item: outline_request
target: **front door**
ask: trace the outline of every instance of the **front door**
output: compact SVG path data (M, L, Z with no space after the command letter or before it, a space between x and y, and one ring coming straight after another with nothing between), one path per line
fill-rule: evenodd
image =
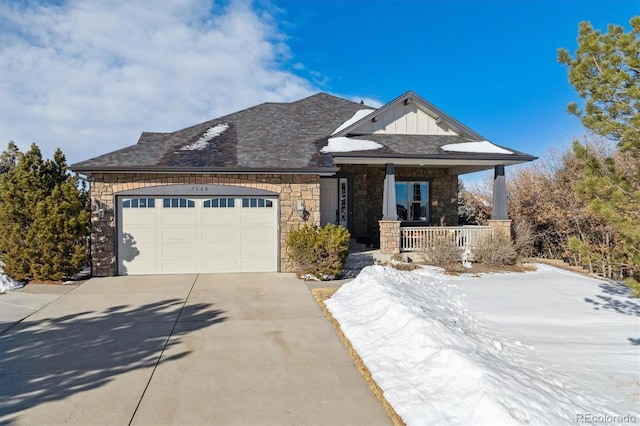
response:
M331 223L348 228L349 216L349 203L348 178L320 178L320 185L321 222L321 226Z

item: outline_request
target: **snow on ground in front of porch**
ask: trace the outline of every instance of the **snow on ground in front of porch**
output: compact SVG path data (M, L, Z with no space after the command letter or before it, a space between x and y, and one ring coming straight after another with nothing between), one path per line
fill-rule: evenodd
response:
M344 285L326 304L384 392L386 398L408 425L474 424L573 424L595 418L618 422L625 419L611 416L632 416L632 422L640 420L638 409L640 373L640 303L624 294L623 287L538 264L539 271L531 273L449 277L436 270L424 268L408 272L380 266L367 267L351 282Z
M375 111L376 110L370 109L363 109L356 111L354 115L339 126L332 134L332 135L337 133L353 124L354 123L362 119L368 115Z
M382 145L372 141L357 139L353 139L346 137L335 137L328 139L328 145L322 148L321 152L325 153L334 152L346 152L368 150L372 150L382 148Z
M443 145L441 148L445 151L452 152L460 152L483 153L506 154L514 154L510 151L493 144L487 141L480 141L478 142L469 142L450 144Z

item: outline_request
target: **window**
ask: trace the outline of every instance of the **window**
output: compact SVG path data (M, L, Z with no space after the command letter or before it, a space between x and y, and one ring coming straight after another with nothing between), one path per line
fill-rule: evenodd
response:
M243 198L242 201L242 207L247 208L245 207L254 208L269 208L273 207L273 203L272 200L270 200L262 198Z
M195 208L195 201L183 198L163 198L163 208Z
M406 182L396 182L396 195L397 213L400 220L413 221L429 221L429 182L425 181L408 181Z
M209 200L205 200L203 206L205 208L233 208L234 206L234 198L214 198Z
M123 200L122 205L123 208L155 208L155 198L135 198L133 199L127 199Z

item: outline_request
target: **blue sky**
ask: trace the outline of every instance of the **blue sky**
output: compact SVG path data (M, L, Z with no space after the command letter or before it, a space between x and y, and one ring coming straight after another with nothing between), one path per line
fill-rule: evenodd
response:
M640 13L640 0L435 1L427 0L368 1L348 0L223 0L178 0L158 2L139 0L83 1L83 0L31 1L0 1L0 145L13 139L23 150L36 141L48 157L59 146L72 163L135 143L142 131L171 131L266 101L292 101L320 91L377 104L384 104L410 89L492 141L535 155L543 155L549 148L563 146L584 133L579 121L565 112L567 103L579 98L567 81L567 70L555 60L559 46L575 51L578 22L586 20L604 31L609 22L628 27L629 18Z
M411 89L496 143L508 145L539 156L550 146L564 145L583 132L579 119L565 113L567 102L579 99L567 80L567 68L556 61L559 46L575 51L578 22L589 21L597 28L606 29L608 22L628 26L629 17L640 14L640 0L615 1L544 1L359 1L283 1L278 3L284 10L282 16L292 52L304 67L298 73L329 91L362 96L387 101L407 90Z

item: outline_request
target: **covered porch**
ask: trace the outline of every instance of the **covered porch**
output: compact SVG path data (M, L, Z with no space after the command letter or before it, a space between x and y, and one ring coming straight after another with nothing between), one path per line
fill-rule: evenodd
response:
M437 240L448 239L461 248L474 248L482 239L496 235L510 236L511 222L507 214L505 164L494 164L494 169L492 211L488 226L458 226L457 217L457 188L458 174L455 174L456 186L455 206L451 203L451 215L455 213L455 221L440 220L438 224L432 222L423 224L415 220L415 212L406 216L402 216L403 211L398 211L404 200L403 184L397 185L396 168L393 163L386 163L383 191L382 218L379 222L380 236L380 251L384 254L394 254L419 250L423 248L433 246ZM410 208L417 210L420 200L419 191L414 187L413 193L409 195ZM456 167L447 168L449 174L455 173ZM466 166L464 170L472 169L477 172L476 167ZM487 169L486 165L478 170Z

